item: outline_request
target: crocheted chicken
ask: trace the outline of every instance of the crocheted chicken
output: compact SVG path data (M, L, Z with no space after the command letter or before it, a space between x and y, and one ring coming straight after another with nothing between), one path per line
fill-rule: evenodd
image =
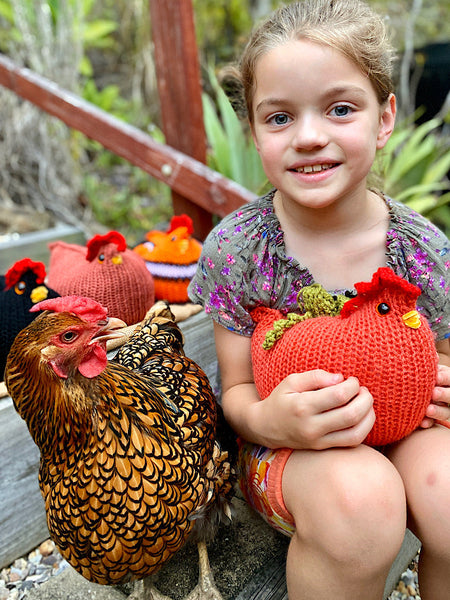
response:
M171 303L185 303L189 301L187 290L189 283L195 272L202 248L202 244L193 237L193 223L190 217L183 214L172 218L169 227L166 232L154 230L147 232L145 241L135 247L134 251L145 260L148 270L152 273L155 284L155 298L166 300Z
M88 242L86 247L59 241L49 244L51 254L48 277L49 284L63 296L78 295L92 298L107 308L110 315L121 319L130 325L141 321L150 307L154 304L154 282L142 259L127 247L124 236L115 230L103 235L96 235Z
M437 369L437 356L433 335L427 321L416 309L416 301L420 293L419 288L398 277L390 268L382 267L374 274L371 282L356 283L357 295L344 303L337 316L316 316L315 308L303 305L304 315L284 315L279 311L261 306L251 314L257 324L252 339L252 355L255 383L261 398L265 398L288 374L321 368L331 372L343 373L344 377L356 376L361 384L369 389L373 396L376 421L364 443L374 446L389 444L404 438L418 427L424 416L435 385ZM337 314L336 306L331 306L329 314Z
M30 312L31 307L37 303L48 298L54 298L58 296L57 292L45 285L44 280L46 275L45 266L42 262L37 262L27 258L23 258L12 265L5 275L0 276L0 381L3 380L3 376L8 353L16 335L34 319L36 315Z

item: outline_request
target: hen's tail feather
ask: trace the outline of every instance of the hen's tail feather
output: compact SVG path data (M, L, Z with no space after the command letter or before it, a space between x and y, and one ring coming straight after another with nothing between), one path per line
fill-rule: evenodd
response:
M182 332L177 325L173 314L167 302L163 301L157 301L150 309L141 323L135 328L134 332L127 342L121 347L113 360L133 370L138 369L143 366L150 355L156 351L161 351L173 353L184 354L183 348L184 340Z
M209 541L213 539L220 524L225 523L229 523L232 517L232 508L231 501L234 494L234 485L236 481L236 475L228 456L228 452L222 450L219 443L216 441L214 447L212 456L206 466L205 476L209 481L209 486L205 492L205 497L200 507L189 517L196 522L190 538L196 541Z

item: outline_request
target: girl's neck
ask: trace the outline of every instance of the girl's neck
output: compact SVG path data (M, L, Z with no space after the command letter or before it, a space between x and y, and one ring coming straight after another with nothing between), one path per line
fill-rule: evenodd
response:
M367 191L363 198L355 199L352 203L329 206L318 210L283 202L282 196L277 193L274 198L274 207L284 234L285 247L287 255L296 258L302 267L308 268L315 280L329 290L352 288L357 281L369 280L377 268L385 265L386 239L389 217L388 209L384 201L375 193Z
M303 206L294 202L286 201L278 190L274 197L274 207L282 228L285 233L289 232L307 238L316 238L316 236L323 236L329 239L342 236L346 236L350 233L359 231L371 226L381 213L386 213L386 207L384 201L374 192L365 189L360 192L356 192L344 201L331 204L322 208L318 208Z

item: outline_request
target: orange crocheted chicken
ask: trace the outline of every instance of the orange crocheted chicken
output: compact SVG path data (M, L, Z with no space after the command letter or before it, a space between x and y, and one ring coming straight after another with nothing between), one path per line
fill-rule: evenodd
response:
M265 398L288 374L322 368L328 371L342 373L345 377L354 376L373 394L376 422L365 442L370 445L378 446L392 443L408 435L418 427L424 416L436 381L437 357L433 335L425 318L416 311L416 302L421 290L396 275L390 268L384 267L375 273L370 283L362 282L355 285L357 296L345 302L338 316L316 316L312 318L290 315L286 318L279 311L262 307L254 310L252 316L257 324L252 339L252 353L255 383L261 398Z
M129 326L142 320L155 299L153 278L146 268L144 261L127 247L124 236L118 232L112 231L104 235L96 235L88 242L86 247L59 241L49 244L51 253L48 276L49 285L62 296L75 295L90 297L100 303L108 309L110 315L124 320Z
M146 233L146 241L136 246L133 250L145 260L148 270L152 273L155 284L155 298L166 300L171 303L185 303L189 301L187 290L189 283L195 272L202 248L202 244L193 237L193 221L187 214L172 217L169 227L166 232L153 230Z
M106 309L91 299L71 296L42 302L32 309L44 311L17 336L8 357L5 380L16 409L25 421L41 455L39 481L45 504L50 534L66 560L85 577L101 584L115 584L145 577L154 573L182 547L190 536L197 535L203 568L207 562L205 541L223 519L230 517L229 504L233 491L233 476L227 454L218 440L218 406L206 375L183 351L183 336L165 302L156 303L112 362L107 360L106 341L121 334L115 329L124 325L116 319L108 320ZM214 586L207 574L201 571L203 586ZM148 588L143 596L133 595L147 600L152 597Z

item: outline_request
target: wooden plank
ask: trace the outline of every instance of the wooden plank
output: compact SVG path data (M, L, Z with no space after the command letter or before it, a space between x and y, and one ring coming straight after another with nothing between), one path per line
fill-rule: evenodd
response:
M2 399L0 406L0 528L0 568L7 566L14 560L30 551L48 537L45 514L44 503L38 485L39 451L32 439L24 422L16 412L10 399Z
M201 162L206 164L206 137L204 128L199 63L195 32L193 10L191 0L149 0L156 72L163 129L165 135L166 143ZM193 220L195 235L203 240L212 228L212 214L172 190L173 205L175 214L188 213Z
M58 118L68 125L100 143L105 147L168 185L180 195L187 198L205 210L222 217L255 198L254 194L208 167L199 161L165 144L158 143L138 128L123 122L72 93L63 89L48 79L16 64L6 56L0 54L0 84L10 89L21 97L31 102L51 115Z

